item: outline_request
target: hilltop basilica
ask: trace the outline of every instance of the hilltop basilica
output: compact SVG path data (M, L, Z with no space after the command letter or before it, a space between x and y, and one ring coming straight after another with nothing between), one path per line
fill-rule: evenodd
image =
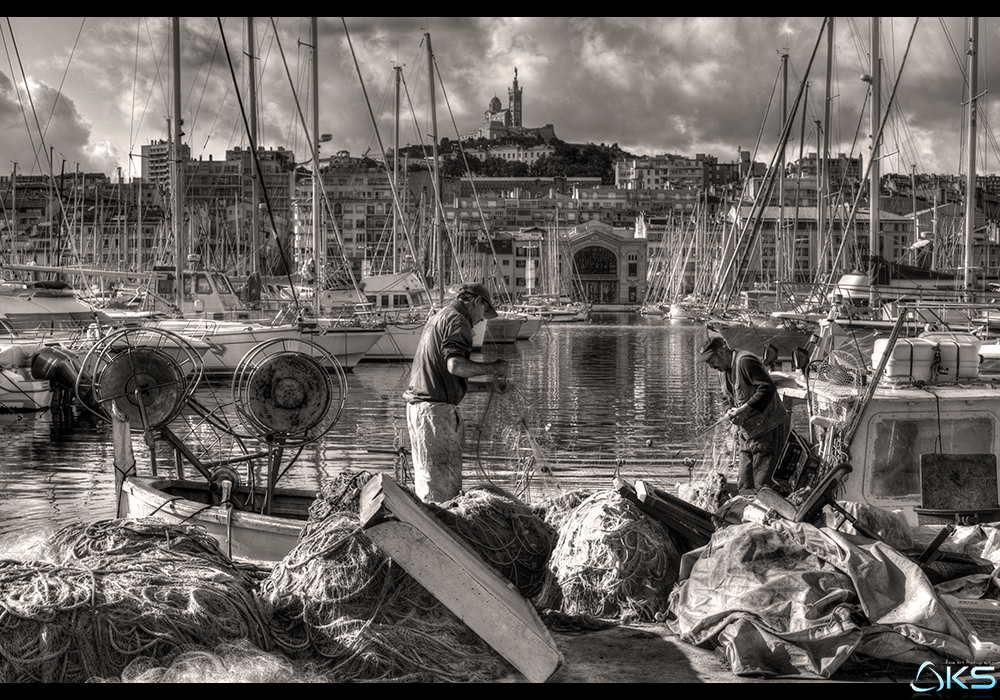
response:
M466 134L463 138L468 139L484 138L490 140L494 140L510 136L528 136L537 135L547 140L555 137L554 127L551 123L541 127L524 127L522 123L522 89L518 84L517 68L515 68L512 86L508 90L508 107L504 108L499 98L495 95L484 113L484 120L478 128Z

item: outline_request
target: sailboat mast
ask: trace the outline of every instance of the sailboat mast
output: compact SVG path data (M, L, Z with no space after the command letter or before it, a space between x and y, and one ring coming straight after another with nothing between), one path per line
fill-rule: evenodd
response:
M829 150L831 115L831 89L834 41L835 18L830 17L827 31L827 56L822 137L822 148L818 147L818 154L820 166L817 170L819 196L817 198L818 210L817 243L815 249L817 253L817 264L816 269L825 276L827 269L826 240L826 209L829 199L830 180L829 175Z
M254 17L247 17L247 38L249 74L250 130L249 141L251 148L256 148L257 138L257 110L256 87L255 44ZM258 216L259 186L259 179L253 164L253 154L251 154L251 237L250 274L260 272L260 263L259 252L262 247L261 243Z
M785 150L785 144L782 144L778 165L778 223L775 233L775 244L774 248L776 257L774 282L776 292L781 281L787 279L785 272L786 259L784 214L785 208L785 165L786 161ZM787 95L788 87L788 54L784 52L781 56L782 84L781 105L781 125L784 132L785 123L788 119Z
M311 17L312 66L312 102L313 138L311 138L313 167L313 197L312 218L314 262L313 279L313 304L314 312L318 314L321 288L321 277L322 271L325 266L326 248L322 239L320 197L321 176L319 164L319 127L318 86L318 17Z
M434 222L433 229L435 233L434 240L437 253L437 269L439 300L440 305L443 306L445 285L444 278L444 250L438 204L439 194L438 152L437 147L438 140L436 119L433 54L430 34L426 32L429 78L429 101L432 136L432 153L433 157L432 172L432 180L434 192Z
M183 185L182 140L180 69L180 18L175 16L172 20L173 75L173 95L174 133L173 160L172 164L174 172L172 194L176 300L179 309L183 298L183 279L184 261L182 237Z
M969 48L967 53L969 94L967 136L967 155L965 221L964 287L967 294L973 295L976 282L973 266L973 252L976 206L976 144L977 116L978 64L977 60L978 42L978 17L971 17L970 22L970 33Z
M400 102L401 66L395 66L394 124L393 137L393 181L395 189L399 192L399 120ZM392 242L392 270L394 274L399 271L398 254L398 228L400 216L404 213L394 206Z
M880 18L873 16L871 28L871 135L872 141L871 145L869 190L870 210L869 237L869 254L874 267L874 257L880 255L879 235L880 229L879 202L880 190L880 171L879 152L881 103L880 96L880 41L879 30Z

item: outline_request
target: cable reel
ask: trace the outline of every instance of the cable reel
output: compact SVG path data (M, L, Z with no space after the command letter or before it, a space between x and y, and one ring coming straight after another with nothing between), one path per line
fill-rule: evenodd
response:
M79 401L90 410L105 419L111 419L112 407L129 420L131 429L139 431L159 428L177 416L198 385L204 369L201 355L181 336L166 330L143 327L114 331L95 343L85 356L73 388Z
M337 359L320 346L310 341L293 338L276 338L260 344L247 353L237 366L233 376L232 393L235 409L247 428L260 440L271 445L300 446L312 443L327 433L339 419L347 397L346 375Z

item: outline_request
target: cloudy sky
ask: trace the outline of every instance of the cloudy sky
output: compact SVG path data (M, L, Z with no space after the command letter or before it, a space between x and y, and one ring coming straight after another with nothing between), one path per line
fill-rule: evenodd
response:
M431 131L427 105L428 66L424 33L430 32L436 68L445 87L437 93L438 136L452 138L477 126L494 94L505 104L515 67L523 93L524 126L552 125L565 142L615 143L635 155L711 153L724 162L736 161L738 149L758 150L757 161L769 162L780 132L780 55L788 53L788 102L793 101L815 46L819 46L808 80L805 128L795 121L789 155L817 150L816 120L821 120L828 58L819 18L348 18L319 19L320 132L333 136L322 152L379 153L349 44L349 35L385 146L391 145L393 67L400 64L412 111L405 95L401 143L417 143ZM167 118L172 116L170 21L166 18L48 18L8 18L0 22L4 51L0 63L0 174L40 172L48 170L42 155L52 148L56 169L129 175L140 169L140 146L167 137ZM884 106L902 67L886 138L883 171L958 173L962 165L964 69L968 30L963 18L920 18L881 19ZM239 109L240 97L247 109L247 18L217 18L181 19L181 87L185 138L194 156L222 158L227 148L248 143ZM259 89L260 146L289 148L303 161L308 153L295 96L311 128L308 70L309 18L255 18ZM869 127L862 74L869 73L870 19L837 17L831 74L833 152L864 154L867 161ZM985 127L979 141L979 172L997 172L1000 155L988 124L993 111L989 79L997 20L980 21L980 93ZM240 84L233 84L230 59Z

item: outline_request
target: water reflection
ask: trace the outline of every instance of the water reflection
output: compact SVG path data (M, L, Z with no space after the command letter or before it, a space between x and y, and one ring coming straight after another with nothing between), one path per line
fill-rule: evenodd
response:
M702 456L704 436L698 435L724 411L715 371L695 361L696 324L677 324L631 314L595 314L589 324L553 324L545 327L530 341L484 348L483 359L502 357L510 361L513 390L506 398L470 393L460 409L471 426L482 425L482 433L472 430L466 447L468 484L486 476L501 462L513 465L535 443L552 472L544 479L546 490L580 487L607 488L617 468L632 478L645 478L670 484L688 475L682 458ZM114 517L112 455L109 427L85 411L75 409L36 416L0 416L0 543L8 547L16 534L78 520ZM339 422L322 441L305 447L285 482L289 487L316 488L346 468L393 472L397 458L393 448L408 444L402 395L410 367L402 363L361 363L348 377L348 401ZM231 401L228 385L199 389L198 397L223 403ZM140 434L133 439L141 471L148 468L148 453ZM161 474L172 459L171 450L157 450Z

